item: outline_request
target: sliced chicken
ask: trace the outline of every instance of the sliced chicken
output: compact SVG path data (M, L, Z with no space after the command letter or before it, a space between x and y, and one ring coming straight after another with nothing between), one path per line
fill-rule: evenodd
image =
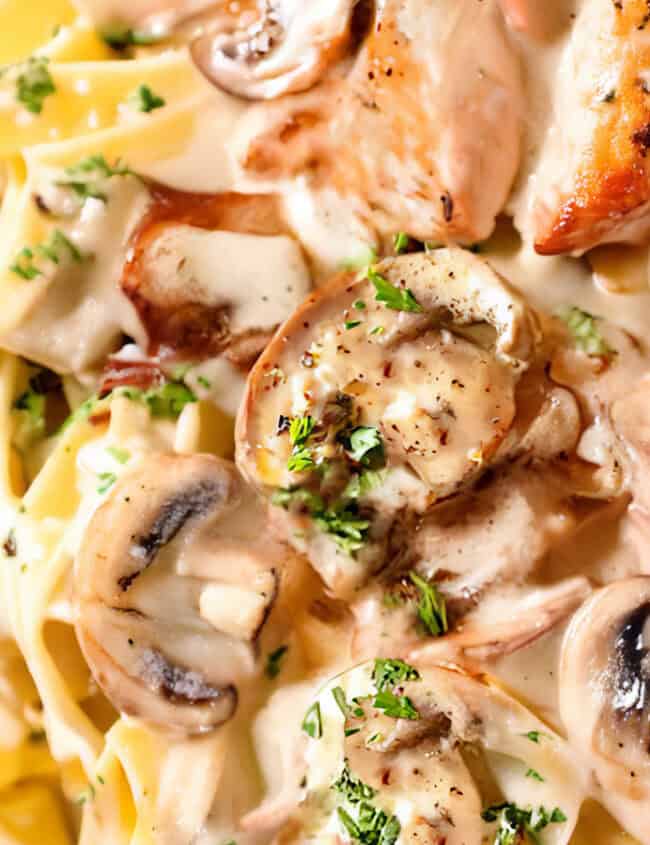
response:
M506 199L519 162L522 98L520 71L495 0L450 0L434 4L420 0L389 0L376 4L374 17L355 59L335 66L322 83L305 94L254 107L247 116L240 143L242 167L249 176L270 177L304 176L313 191L334 189L381 238L402 230L422 240L473 242L487 238Z
M650 818L650 759L648 755L649 736L650 650L650 577L639 577L617 582L602 589L586 602L575 616L565 635L561 657L559 682L561 715L570 741L596 782L600 799L625 830L643 842L647 841Z
M586 0L577 19L554 86L555 102L554 126L547 137L539 170L535 176L534 221L535 248L540 254L581 253L598 244L613 242L644 243L650 234L650 76L650 41L648 4L643 0Z
M259 672L256 643L275 600L285 549L264 535L264 521L249 507L243 508L244 488L232 464L207 455L155 455L144 459L115 483L107 500L92 516L75 567L76 634L94 677L118 711L143 719L173 733L194 734L210 731L231 718L237 706L239 688Z
M371 661L339 675L321 689L306 715L303 727L309 738L303 741L303 779L300 801L280 831L278 841L295 844L333 836L354 838L354 827L361 819L373 818L384 842L429 843L447 842L451 845L479 845L494 834L506 804L534 812L545 806L544 841L558 845L569 842L584 793L583 779L571 758L567 744L518 703L499 690L459 671L438 667L424 668L391 659ZM525 820L521 816L513 826L515 835L525 835ZM537 781L525 775L532 769L540 775Z

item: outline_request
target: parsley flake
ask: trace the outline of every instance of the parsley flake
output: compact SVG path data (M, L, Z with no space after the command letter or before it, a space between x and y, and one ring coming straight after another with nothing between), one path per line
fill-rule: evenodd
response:
M141 84L131 96L130 101L135 108L140 112L149 113L164 106L166 102L163 98L155 94L149 86Z
M545 782L545 778L538 772L532 768L528 768L526 772L525 776L540 782Z
M280 673L282 666L282 662L289 648L288 645L282 645L273 651L268 655L265 672L268 678L275 679Z
M320 706L318 702L315 702L307 711L303 720L301 727L304 732L310 737L314 739L320 739L322 736L322 720Z
M405 232L401 231L394 235L393 246L395 254L399 255L405 252L408 247L409 241L409 236Z
M566 306L558 310L558 315L566 324L574 340L577 347L591 357L601 357L610 360L616 353L603 337L597 324L599 318L575 306Z
M552 823L560 823L567 820L566 815L557 807L549 812L542 805L536 809L530 807L523 809L511 802L505 802L489 806L482 812L482 819L488 823L497 822L498 826L496 830L493 845L518 845L524 837L528 837L535 845L539 845L538 833Z
M424 310L414 297L413 293L409 289L396 287L370 266L367 271L367 277L373 285L376 292L375 301L384 303L386 307L392 310L416 313L420 313Z
M20 68L16 81L16 100L22 104L28 111L34 114L40 114L43 109L43 104L45 99L56 92L56 87L48 68L49 58L40 56L36 57L32 56Z
M117 475L112 472L103 472L98 474L98 478L101 483L97 486L97 493L101 495L107 492L110 488L117 480Z
M388 687L393 688L408 681L415 681L420 679L420 674L414 667L400 659L375 659L373 674L373 681L377 690L381 691Z
M417 609L418 617L429 634L433 636L440 636L447 632L448 624L445 599L440 596L436 586L419 577L414 571L408 575L420 594Z
M95 154L80 161L75 165L65 168L65 178L57 181L57 186L67 188L73 191L80 200L84 201L90 197L107 203L106 182L116 176L136 176L133 172L118 159L111 166L102 154Z

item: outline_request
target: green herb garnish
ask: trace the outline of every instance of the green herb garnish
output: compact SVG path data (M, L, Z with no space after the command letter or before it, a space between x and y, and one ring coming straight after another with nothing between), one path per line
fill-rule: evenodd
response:
M491 805L482 812L482 819L487 822L497 822L498 826L496 830L493 845L519 845L523 838L527 838L535 844L539 845L540 840L537 834L550 824L563 822L567 820L566 815L557 807L549 812L542 805L536 809L531 808L521 809L515 803L504 802L500 804Z
M89 198L97 199L103 202L107 202L107 196L102 183L116 176L131 176L136 175L118 159L111 167L101 153L87 157L76 164L65 169L65 174L68 178L56 181L57 186L68 188L75 192L80 199L84 201Z
M109 28L103 29L99 34L103 41L112 48L118 50L122 50L130 46L148 46L156 43L161 40L161 36L157 36L140 31L125 27L116 26Z
M356 804L362 801L369 801L375 796L376 790L362 781L350 772L349 764L347 758L344 762L344 766L338 778L332 783L331 788L343 796L345 800L352 804Z
M406 251L408 247L409 241L409 236L404 232L401 231L395 234L393 242L393 246L395 254L399 255Z
M597 324L598 318L575 306L566 306L558 310L558 315L566 324L578 348L590 356L609 359L617 353L613 350L602 336Z
M370 426L358 426L350 431L345 438L346 442L346 450L351 459L358 462L366 466L371 466L375 469L385 464L383 441L378 429Z
M282 668L281 664L288 650L288 645L282 645L268 655L265 672L268 678L275 679L279 674Z
M117 480L117 475L112 472L101 472L98 476L100 483L97 489L97 494L103 494L107 492L110 488Z
M155 94L149 86L141 84L131 96L130 101L138 111L148 113L164 106L166 102L163 98Z
M417 609L418 617L429 634L433 636L440 636L447 632L448 624L445 599L439 594L436 586L419 577L415 572L411 572L409 577L418 590L419 598Z
M40 56L38 57L31 57L21 66L16 81L16 100L22 104L28 111L34 114L41 114L43 107L43 103L46 98L56 92L56 87L48 68L49 58Z
M119 447L114 446L106 447L106 452L112 456L118 463L123 464L127 463L130 457L130 453L126 450Z
M375 301L384 303L388 309L416 313L421 313L423 309L409 289L396 287L370 266L367 271L367 277L371 282L375 288L376 294Z
M319 702L315 702L307 711L302 723L302 729L310 738L319 739L322 737L322 720Z
M344 323L344 327L346 330L350 330L357 327L361 325L361 321L357 320L353 320L351 321L347 321Z
M540 782L544 782L545 778L538 772L532 768L528 768L525 775L527 777L536 780Z
M43 274L43 270L36 264L37 256L41 256L45 259L59 265L63 258L68 257L78 263L84 260L84 256L72 241L59 229L55 229L46 241L33 247L25 247L19 252L10 268L11 272L26 280L31 280Z
M401 830L400 822L395 815L388 816L384 811L377 808L368 802L364 801L358 804L356 809L357 815L356 819L342 807L337 808L337 815L345 831L352 840L360 845L394 845L398 838Z
M420 680L420 674L414 667L400 659L375 659L373 674L373 681L378 692L388 688L392 689L396 686L404 683L408 681Z
M382 690L375 695L373 702L373 706L377 709L382 710L386 716L398 719L418 720L420 717L419 713L408 696L400 696L389 690Z

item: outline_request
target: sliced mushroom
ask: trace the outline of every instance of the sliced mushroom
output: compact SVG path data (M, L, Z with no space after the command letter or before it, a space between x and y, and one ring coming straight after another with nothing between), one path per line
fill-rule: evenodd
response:
M153 184L150 188L152 201L132 240L132 248L121 277L121 289L133 304L146 331L149 354L198 360L224 355L235 366L247 369L263 349L276 327L306 295L310 288L310 276L298 245L289 235L282 221L278 203L273 196L226 194L216 196L185 193ZM272 290L267 283L268 277L280 271L285 274L285 283Z
M278 837L287 844L346 832L361 814L376 812L379 823L398 833L400 842L410 843L446 841L450 845L479 845L495 832L492 822L481 817L488 805L511 803L521 809L558 808L562 811L545 831L545 840L556 845L569 842L584 795L584 779L572 760L569 745L522 706L499 689L454 669L393 664L398 679L379 681L383 661L365 663L339 675L321 689L307 714L307 724L319 726L304 743L302 800L290 815ZM387 701L397 702L398 711L392 715ZM532 770L538 774L538 780L525 775Z
M243 485L231 464L211 456L151 455L121 477L89 523L76 565L76 630L83 651L96 680L117 709L172 731L194 734L212 730L230 718L237 708L238 688L257 672L256 641L276 598L281 550L272 540L260 541L263 525L249 509L242 510Z
M641 841L645 841L650 827L650 644L650 577L637 577L611 584L599 591L581 607L573 619L564 638L560 667L560 712L570 741L594 777L603 803L624 828Z
M240 21L219 20L219 26L207 27L207 32L196 39L191 46L192 57L200 71L213 83L233 95L251 100L272 99L283 95L307 90L322 79L327 69L344 55L350 43L352 15L360 0L312 0L306 4L301 0L259 0L259 16L251 21L249 11L245 9Z
M331 590L344 593L384 563L390 545L402 547L399 531L410 535L408 515L422 514L440 500L471 488L489 467L518 454L538 454L544 459L573 451L581 428L576 402L568 391L560 391L544 376L537 317L480 258L458 249L440 249L428 254L414 254L386 260L370 273L382 292L406 310L393 310L378 300L371 280L344 275L311 297L279 331L251 373L237 423L237 459L244 474L260 490L288 509L287 536L307 553ZM335 521L341 508L346 519L366 522L352 557L345 553L345 528ZM366 458L351 451L347 438L360 429L375 439L377 449ZM289 420L309 416L315 427L303 444L291 443ZM303 472L293 456L304 447L309 466ZM384 471L369 477L366 470L384 465Z

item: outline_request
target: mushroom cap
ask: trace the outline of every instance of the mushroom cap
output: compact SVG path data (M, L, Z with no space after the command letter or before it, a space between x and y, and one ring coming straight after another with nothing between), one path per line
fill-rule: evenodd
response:
M516 411L516 385L535 353L540 336L536 316L485 262L468 251L452 248L384 260L369 272L411 309L395 310L376 298L376 280L344 273L310 296L279 330L251 372L236 423L237 462L245 477L266 495L303 486L313 490L318 475L289 470L292 442L279 420L310 415L323 442L329 476L318 492L327 496L326 487L335 485L337 471L346 482L351 467L340 460L340 433L329 422L337 413L348 414L348 423L375 430L382 443L388 473L378 488L356 500L381 516L370 529L369 537L378 547L359 552L358 559L381 557L392 519L398 511L423 512L435 501L456 493L474 483L501 449L506 447ZM312 544L308 556L332 589L341 569L322 546L322 531ZM347 567L346 589L363 579L367 566ZM309 520L302 520L299 530L309 532ZM287 529L289 536L296 527L295 518Z
M570 741L580 753L602 788L602 799L610 811L625 828L642 839L646 837L650 818L650 760L648 753L650 740L650 577L641 576L612 583L597 592L576 612L564 637L560 661L560 712Z
M235 526L243 485L231 464L209 455L155 455L147 456L116 482L106 502L92 516L76 562L75 577L76 634L95 679L118 710L173 731L191 734L209 731L229 719L237 708L238 686L256 673L256 640L276 597L277 576L272 543L267 556Z
M220 20L217 27L210 28L191 43L191 55L198 69L214 84L230 94L249 100L264 100L307 90L319 81L330 66L342 57L349 43L351 18L358 0L313 0L306 4L301 0L281 0L275 3L265 3L260 16L251 23L249 15L244 15L243 26Z
M558 845L569 842L584 795L584 783L566 742L503 690L461 671L441 666L408 665L411 679L384 684L385 702L378 707L377 661L369 661L344 672L327 682L318 692L313 707L318 707L321 736L304 741L304 788L302 799L280 834L280 842L305 842L305 832L318 841L340 828L341 809L354 819L359 810L357 801L347 788L337 789L336 782L343 772L366 785L362 798L387 815L396 814L400 825L400 842L409 843L446 841L451 845L481 845L494 830L482 819L481 811L497 794L520 807L560 807L566 817L547 831L548 841ZM385 705L391 697L414 708L410 718L391 716ZM532 768L544 778L535 781L524 773ZM542 735L537 743L529 738L530 732Z

